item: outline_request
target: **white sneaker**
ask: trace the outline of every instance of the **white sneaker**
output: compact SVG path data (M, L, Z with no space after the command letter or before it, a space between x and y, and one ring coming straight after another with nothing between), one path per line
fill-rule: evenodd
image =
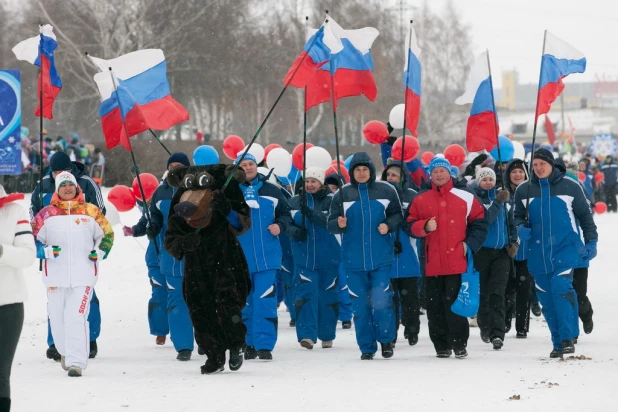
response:
M312 340L308 339L303 339L300 341L300 345L304 348L309 349L313 349L314 343Z
M80 367L74 366L70 366L68 369L68 376L71 377L81 377L82 375L82 370Z
M66 365L65 360L65 356L61 356L61 360L60 363L63 370L67 371L69 369Z
M333 341L322 341L322 348L332 348L333 346Z

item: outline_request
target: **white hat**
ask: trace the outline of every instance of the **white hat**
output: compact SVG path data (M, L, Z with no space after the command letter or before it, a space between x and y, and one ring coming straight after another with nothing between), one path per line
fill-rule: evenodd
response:
M485 178L491 177L495 182L496 178L496 174L491 168L487 167L481 167L476 170L476 179L477 183L479 183Z
M56 176L54 180L55 180L55 188L57 193L59 189L62 184L66 182L70 182L78 189L77 183L75 178L70 172L64 171L63 171Z
M319 184L324 184L325 175L325 171L322 169L318 167L309 167L308 169L307 167L305 174L305 178L312 178L319 181L321 183Z

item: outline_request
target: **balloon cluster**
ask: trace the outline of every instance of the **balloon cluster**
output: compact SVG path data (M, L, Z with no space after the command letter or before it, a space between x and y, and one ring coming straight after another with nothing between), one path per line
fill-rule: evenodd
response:
M123 185L117 185L110 190L107 197L108 201L120 212L127 212L133 209L137 200L143 201L142 200L141 192L139 188L138 179L134 178L131 188ZM150 200L159 184L158 180L154 175L147 173L140 173L140 179L146 200L146 202Z

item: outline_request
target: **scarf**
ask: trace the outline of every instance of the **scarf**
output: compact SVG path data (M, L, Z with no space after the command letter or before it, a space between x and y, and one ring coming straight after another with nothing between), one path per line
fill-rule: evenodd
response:
M258 193L263 184L263 182L256 177L251 183L250 185L245 184L239 185L243 193L245 200L249 207L255 209L259 208L259 201L258 203L259 194Z

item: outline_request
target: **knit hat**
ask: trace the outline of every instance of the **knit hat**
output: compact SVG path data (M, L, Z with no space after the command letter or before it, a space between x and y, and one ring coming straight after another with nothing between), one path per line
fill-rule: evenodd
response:
M495 182L496 178L496 174L491 168L487 167L480 167L482 168L478 168L475 175L476 175L476 182L479 183L485 178L492 178Z
M309 167L308 169L307 167L305 174L305 178L312 178L320 182L320 184L324 184L325 176L325 171L322 169L318 167Z
M438 167L442 167L445 168L450 174L450 163L446 158L442 157L436 156L431 161L428 167L428 170L430 174L431 174L434 169Z
M450 166L449 170L452 178L457 178L459 174L459 168L456 166Z
M570 162L566 164L566 170L567 174L571 175L577 179L578 179L579 168L579 164L574 162Z
M58 192L60 187L63 183L69 182L73 184L76 188L77 189L79 189L75 178L70 172L63 171L56 176L55 181L55 188L56 192Z
M518 159L514 159L511 164L510 166L509 173L514 170L516 169L520 169L526 172L526 169L524 164L522 160Z
M168 158L166 168L170 169L169 168L169 165L173 163L180 163L185 166L188 167L190 166L190 162L188 157L185 153L179 152L175 152Z
M72 163L69 156L65 152L59 151L53 155L50 161L50 167L52 172L72 170Z
M257 160L255 156L248 152L243 156L244 151L240 151L242 152L239 152L235 161L235 164L241 163L240 162L241 157L243 162L248 160L253 161L257 166Z
M543 148L539 148L534 152L534 156L533 159L537 159L542 160L548 163L553 167L555 164L555 162L553 154L548 150Z

